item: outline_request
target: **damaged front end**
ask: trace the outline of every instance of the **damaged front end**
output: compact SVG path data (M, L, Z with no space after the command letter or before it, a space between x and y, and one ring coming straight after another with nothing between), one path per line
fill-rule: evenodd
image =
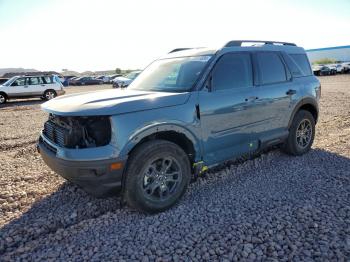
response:
M47 139L61 147L73 149L77 149L97 147L104 146L110 143L111 137L111 127L110 118L107 116L86 116L82 117L68 116L61 116L50 114L48 121L44 125L43 134Z

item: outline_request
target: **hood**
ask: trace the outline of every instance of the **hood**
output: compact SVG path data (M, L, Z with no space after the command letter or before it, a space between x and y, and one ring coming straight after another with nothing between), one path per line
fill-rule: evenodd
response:
M153 109L184 104L190 96L190 93L180 93L158 92L121 89L113 89L109 90L105 90L67 95L58 97L42 104L42 109L50 113L65 116L82 116L105 115L113 115Z

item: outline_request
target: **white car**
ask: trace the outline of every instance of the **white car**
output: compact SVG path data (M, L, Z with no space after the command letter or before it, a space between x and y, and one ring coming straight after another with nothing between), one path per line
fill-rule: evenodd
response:
M341 64L335 64L336 69L337 73L344 73L345 69L343 65Z
M350 62L346 62L342 63L343 69L344 67L344 72L346 72L350 71Z
M133 71L124 76L116 77L112 82L113 87L116 88L123 88L128 86L141 72L142 71Z
M55 76L49 75L40 75L36 76L17 76L13 77L1 85L0 86L0 104L4 104L8 100L12 98L20 98L35 97L39 97L44 100L49 100L59 95L63 95L65 92L62 84Z

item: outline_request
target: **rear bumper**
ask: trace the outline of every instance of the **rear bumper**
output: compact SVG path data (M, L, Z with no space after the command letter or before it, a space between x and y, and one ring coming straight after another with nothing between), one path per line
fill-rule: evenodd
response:
M55 172L67 180L81 187L85 191L97 197L102 197L118 193L121 189L123 171L126 163L126 159L111 159L91 161L72 161L58 158L55 153L55 149L40 137L37 146L37 148L46 164ZM110 168L112 163L117 163L115 162L122 163L121 168L117 170L113 170Z

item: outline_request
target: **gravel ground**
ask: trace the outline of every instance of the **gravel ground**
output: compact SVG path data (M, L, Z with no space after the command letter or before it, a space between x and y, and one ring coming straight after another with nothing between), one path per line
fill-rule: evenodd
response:
M0 157L1 161L0 178L0 260L90 260L94 261L107 260L178 261L183 260L204 261L220 260L224 261L239 260L326 260L349 261L350 254L350 75L320 77L322 84L321 114L314 145L310 153L300 157L290 157L277 150L273 150L240 164L232 164L220 170L212 171L192 184L179 205L166 212L151 216L141 214L126 207L121 208L117 198L99 199L91 197L75 186L65 181L45 166L35 149L35 141L47 115L39 110L40 101L36 100L12 102L0 109ZM87 88L71 88L67 92L79 92Z

